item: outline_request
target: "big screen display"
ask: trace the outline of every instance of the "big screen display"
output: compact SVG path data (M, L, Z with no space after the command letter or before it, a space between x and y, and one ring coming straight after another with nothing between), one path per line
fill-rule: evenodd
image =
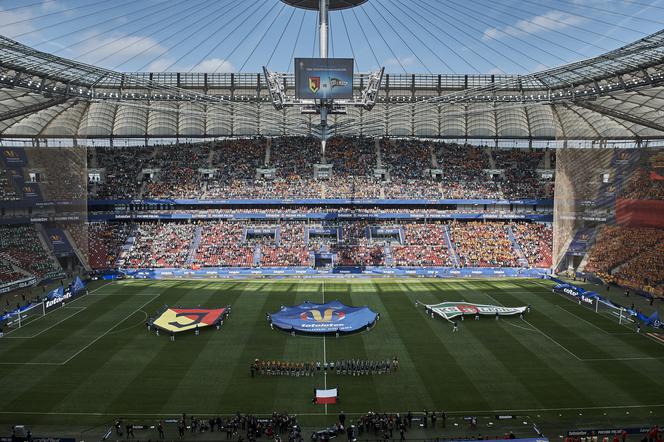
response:
M354 60L346 58L295 58L295 67L296 99L351 99L353 94L352 85L353 76Z

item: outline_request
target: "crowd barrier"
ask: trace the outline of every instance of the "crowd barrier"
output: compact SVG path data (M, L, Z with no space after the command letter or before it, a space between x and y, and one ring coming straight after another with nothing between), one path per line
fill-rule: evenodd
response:
M89 221L138 221L161 220L268 220L272 219L279 220L321 220L330 221L339 220L343 221L360 219L365 220L446 220L454 219L475 220L524 220L546 222L553 222L553 214L522 214L460 213L438 214L414 213L383 213L379 214L371 213L304 213L300 214L288 213L221 213L217 214L211 213L171 213L152 214L148 213L104 214L91 213L88 217Z
M0 294L7 293L20 288L23 288L34 285L38 282L37 281L36 277L28 277L18 281L14 281L0 286Z
M470 278L507 277L542 278L549 274L549 269L499 268L465 268L435 267L395 267L368 266L364 267L335 267L331 269L316 269L309 267L279 267L245 268L214 267L198 269L168 268L154 269L124 269L120 271L125 277L141 279L166 279L175 278L192 279L225 278L260 277L264 276L277 277L297 276L302 277L317 277L321 276L340 277L352 276L357 277L381 276L404 277Z
M204 205L211 206L245 205L249 206L264 205L310 205L314 206L329 205L348 205L363 206L392 205L396 206L449 205L499 205L532 206L553 206L553 199L518 199L514 200L496 199L379 199L331 198L324 199L316 198L307 198L303 199L143 199L135 200L129 199L107 200L88 200L88 206L125 205L155 205L188 206Z

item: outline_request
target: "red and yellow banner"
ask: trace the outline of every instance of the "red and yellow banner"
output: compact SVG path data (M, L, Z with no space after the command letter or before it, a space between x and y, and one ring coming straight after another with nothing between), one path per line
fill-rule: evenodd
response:
M218 309L203 309L197 308L193 309L173 308L169 308L160 315L153 323L153 325L167 331L175 332L175 333L214 325L221 319L226 309L222 308Z

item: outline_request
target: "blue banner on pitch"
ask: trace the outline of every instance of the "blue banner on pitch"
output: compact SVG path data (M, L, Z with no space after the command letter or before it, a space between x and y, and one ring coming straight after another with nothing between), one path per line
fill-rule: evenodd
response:
M360 307L347 306L338 301L334 301L324 304L320 304L308 302L295 306L282 307L280 311L270 315L272 325L283 330L311 333L333 333L340 332L347 333L357 331L371 326L377 319L378 315L366 306Z

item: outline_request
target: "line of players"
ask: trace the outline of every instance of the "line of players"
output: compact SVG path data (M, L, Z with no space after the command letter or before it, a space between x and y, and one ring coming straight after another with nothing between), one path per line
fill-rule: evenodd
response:
M262 375L291 376L312 376L317 373L334 373L338 375L360 376L365 375L388 374L397 371L399 367L399 358L395 356L392 360L388 359L382 360L360 360L356 359L325 362L300 362L265 360L256 359L251 363L250 368L251 378L258 374Z

